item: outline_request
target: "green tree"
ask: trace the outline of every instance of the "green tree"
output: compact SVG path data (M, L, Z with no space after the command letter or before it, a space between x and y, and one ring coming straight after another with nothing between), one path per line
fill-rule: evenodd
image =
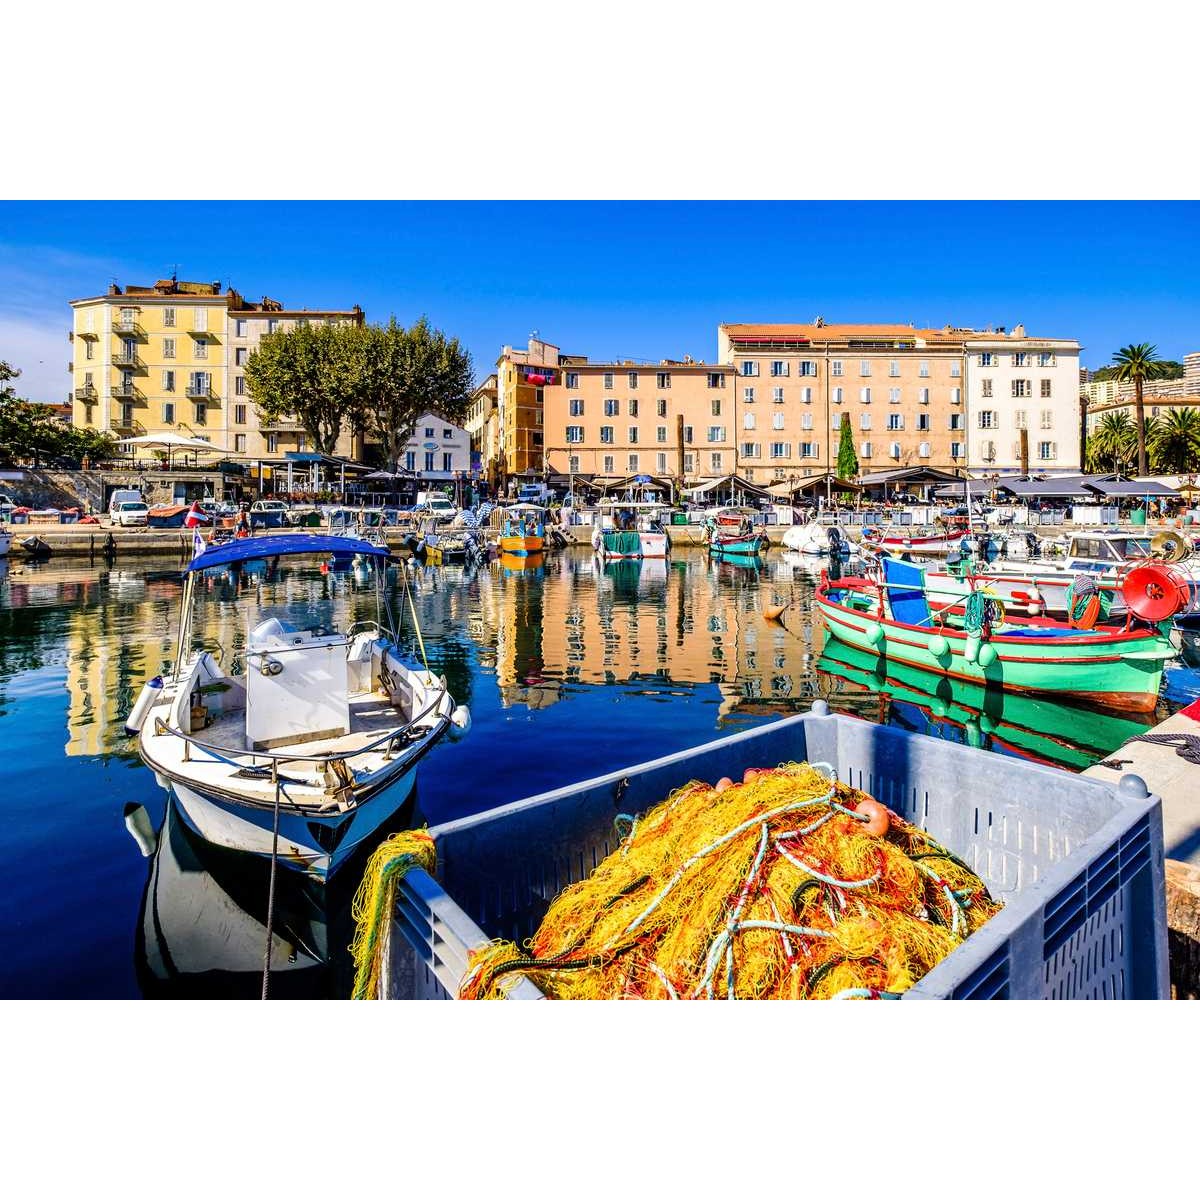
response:
M1159 472L1184 474L1197 471L1200 467L1200 413L1194 408L1171 408L1167 413L1156 420L1152 431L1148 437L1154 469Z
M845 480L850 479L858 473L858 462L854 448L853 437L850 420L847 414L843 413L840 430L840 438L837 457L836 472L838 478Z
M473 383L473 366L470 354L458 340L431 326L424 316L407 329L399 325L393 316L386 326L369 328L366 333L370 403L365 408L367 430L383 447L383 459L390 470L396 470L402 446L408 441L421 414L433 410L451 421L460 422L465 416Z
M1183 378L1185 374L1185 369L1182 363L1172 360L1158 360L1162 372L1157 378L1170 380ZM1115 365L1110 364L1090 372L1090 381L1095 382L1101 382L1116 378L1119 368Z
M1119 473L1127 470L1136 457L1137 449L1137 431L1128 413L1123 410L1115 410L1104 414L1087 440L1087 469L1096 472L1114 471Z
M1159 378L1163 362L1158 358L1156 347L1146 343L1124 346L1114 354L1114 363L1117 369L1114 378L1119 382L1133 382L1135 390L1137 469L1138 475L1143 476L1148 472L1146 426L1144 403L1144 385L1146 380Z

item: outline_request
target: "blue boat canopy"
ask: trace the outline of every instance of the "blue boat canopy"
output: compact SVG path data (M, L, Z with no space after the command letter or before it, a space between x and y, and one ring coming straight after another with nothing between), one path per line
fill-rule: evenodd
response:
M362 539L326 534L286 534L242 538L208 548L191 560L184 571L194 571L249 560L301 554L335 554L343 556L361 555L385 558L389 552L387 547L374 544Z

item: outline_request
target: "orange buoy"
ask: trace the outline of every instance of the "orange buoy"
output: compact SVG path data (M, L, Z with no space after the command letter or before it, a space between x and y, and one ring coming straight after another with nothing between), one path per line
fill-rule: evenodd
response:
M880 837L885 835L890 828L891 820L890 811L881 803L872 799L865 799L856 805L855 812L867 816L868 820L864 823L864 830L869 836Z
M1174 565L1161 562L1146 562L1135 567L1126 575L1121 585L1122 595L1131 613L1140 619L1149 622L1156 622L1170 618L1187 608L1191 602L1191 590L1188 577Z
M723 777L715 784L715 791L719 793L733 786L733 781L728 777Z

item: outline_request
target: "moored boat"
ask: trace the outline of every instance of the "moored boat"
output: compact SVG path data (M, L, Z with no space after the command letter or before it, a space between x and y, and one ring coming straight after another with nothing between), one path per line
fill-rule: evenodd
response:
M503 511L501 532L499 538L499 548L502 554L517 556L538 554L543 551L545 542L544 509L536 505L525 503L507 507Z
M995 599L976 592L963 603L932 609L922 566L884 558L882 581L850 577L835 582L823 578L813 600L830 633L852 646L949 677L1024 692L1046 693L1138 712L1150 712L1156 704L1165 662L1174 657L1168 613L1158 623L1113 625L1083 630L1045 617L1006 617Z
M239 655L226 659L221 647L190 650L196 581L209 568L269 557L354 553L370 559L386 559L385 547L331 535L257 536L202 550L187 566L175 664L171 673L147 682L127 720L127 730L138 735L138 751L162 786L175 794L182 816L200 836L219 845L269 857L321 880L329 875L412 794L419 761L446 732L467 729L470 714L455 705L444 679L401 659L389 607L382 602L386 571L374 570L378 615L340 631L315 622L305 629L262 610Z

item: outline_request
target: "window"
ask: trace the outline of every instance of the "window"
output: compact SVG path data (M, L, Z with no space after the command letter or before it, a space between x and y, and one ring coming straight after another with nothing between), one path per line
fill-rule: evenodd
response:
M172 369L167 369L162 372L162 386L164 391L171 392L175 391L175 371Z
M871 375L871 364L870 360L860 360L860 376L867 377Z
M639 403L637 397L630 397L628 400L628 412L629 416L634 417L638 416L639 410Z
M748 404L755 402L755 388L751 386L743 387L743 401Z
M887 429L890 431L899 431L904 429L904 414L900 412L889 412L888 417Z
M711 403L711 416L721 416L721 400L718 398L714 398Z
M656 379L658 389L665 390L672 387L670 372L658 372Z
M981 367L992 367L996 365L996 356L990 352L981 352L978 357L978 365Z
M868 412L862 412L860 415L860 428L864 431L869 431L871 428L871 414Z
M247 406L244 404L236 404L234 407L234 424L246 424L247 418Z
M239 318L235 320L235 336L241 338L247 336L247 320Z
M121 427L131 427L133 424L133 405L129 402L123 402L121 405Z
M661 425L657 427L657 441L660 443L666 443L668 431L666 426Z
M996 413L992 410L981 410L978 415L978 427L981 429L990 429L997 428Z
M832 376L839 377L843 375L843 364L841 360L832 360L830 365Z
M950 389L950 402L953 404L961 404L961 387L954 387Z
M693 453L685 453L684 458L684 474L693 474L695 467L695 458Z
M862 387L860 390L860 401L865 404L869 404L871 401L871 391L870 387Z
M872 454L872 443L869 441L864 441L860 443L860 456L863 458L870 458Z
M773 360L771 363L770 372L773 377L788 376L790 372L788 362L784 360Z
M163 323L164 327L175 327L176 323L176 309L173 307L166 307L163 311Z
M920 442L918 448L918 456L921 458L930 458L930 442Z
M1049 409L1042 409L1040 415L1040 428L1043 430L1048 430L1053 428L1053 411Z
M577 389L579 386L579 372L565 372L565 387L569 389Z
M235 366L244 367L246 363L249 351L247 347L238 347L235 351Z
M986 378L981 381L981 397L989 399L993 397L993 379Z
M710 443L725 442L725 426L709 426L707 432L707 441Z
M657 414L659 418L665 418L667 414L667 402L665 398L658 398L656 402L657 410Z
M951 431L958 431L964 429L963 414L959 412L949 414L949 422L948 426Z
M1044 461L1048 461L1056 458L1056 443L1048 441L1041 441L1038 448L1039 460Z
M693 426L689 425L685 425L684 430L684 439L687 444L691 444L694 440L693 435Z
M1036 357L1038 367L1051 367L1055 366L1055 355L1051 352L1040 352Z
M1011 381L1012 383L1012 398L1023 398L1032 396L1031 382L1023 379L1015 379Z
M713 452L710 456L711 468L715 471L721 471L723 468L723 456L721 452Z
M744 458L761 458L761 444L754 442L743 442L741 445L741 456Z
M818 451L816 442L802 442L799 446L799 456L802 458L813 458L817 457Z
M234 434L234 449L235 453L245 453L246 449L246 435L243 433Z
M208 342L206 338L199 338L194 341L193 354L194 359L201 360L207 359L208 355Z
M952 441L950 444L950 455L952 459L957 459L963 457L963 443L959 441Z
M174 337L170 337L163 340L163 349L162 351L164 359L174 359L176 356L176 341Z
M930 390L928 387L918 388L918 401L920 404L927 405L930 403Z
M754 412L745 412L743 416L743 428L746 430L754 430L756 427L756 416Z
M638 382L639 376L637 371L630 371L628 374L628 386L630 390L636 390L638 387Z
M603 385L604 389L609 390L613 389L614 385L614 372L605 372L603 375Z
M817 374L817 363L813 360L802 360L799 364L798 372L801 377L815 377Z
M785 426L785 414L782 412L776 412L772 414L772 428L776 430L782 430Z
M806 430L813 430L813 415L811 411L808 411L801 414L801 429Z
M584 415L584 400L580 397L574 397L569 400L569 415L573 417L580 417Z
M162 409L162 419L164 424L171 425L175 423L175 406L173 402L164 402Z
M570 425L566 427L566 439L569 444L583 443L583 427L578 425Z
M1019 430L1027 427L1027 414L1026 410L1023 409L1014 411L1014 427Z
M90 361L94 356L94 344L93 340L89 339L85 341L85 358Z
M1050 398L1052 394L1052 380L1048 378L1043 378L1040 382L1040 398Z
M916 429L920 432L930 431L930 414L926 412L917 413L916 420Z
M410 472L415 471L415 466L416 458L415 451L407 451L405 457L406 469ZM272 449L275 447L269 447Z
M603 473L610 475L615 473L615 457L612 455L605 455L603 458Z
M743 377L756 377L759 373L759 365L757 361L744 360L741 364L741 373Z
M891 360L889 364L889 376L894 377L898 377L900 374L900 364L898 360Z
M208 328L208 309L201 307L193 310L193 325L192 327L195 332L206 332Z
M889 388L889 403L896 404L901 402L901 389L898 387Z
M841 404L843 401L844 388L840 387L834 387L832 399L834 404Z
M194 406L194 424L198 425L202 425L206 424L207 412L206 406L202 403L196 403Z
M1014 352L1012 355L1012 363L1013 367L1028 367L1030 364L1030 355L1026 352Z
M801 389L801 399L804 404L811 404L813 395L813 389L807 386Z
M663 452L659 452L657 455L657 469L660 474L666 472L668 468L667 463L667 454Z
M424 471L432 471L434 468L434 463L435 457L434 452L426 452L424 455Z
M890 456L894 459L899 460L901 456L901 447L899 442L891 442L889 450Z
M271 317L267 322L267 331L269 334L277 331L279 327L279 320Z
M434 437L434 427L425 427L424 432L424 437L427 439Z
M710 372L707 376L707 387L711 389L725 387L725 377L724 373L716 372Z
M568 459L568 469L570 473L578 473L580 470L580 457L577 455L570 455Z
M773 403L778 404L784 404L784 390L782 386L773 388Z
M774 442L770 444L770 456L773 459L788 458L791 456L791 450L790 443L784 442Z
M605 406L604 413L605 417L612 417L619 416L620 410L620 403L618 399L614 398L606 398L604 402Z
M961 363L957 360L951 363L950 372L950 376L953 378L957 378L961 377Z
M638 443L638 426L629 426L629 434L628 441L630 445Z
M600 427L600 439L602 444L614 444L614 430L612 425L605 425Z
M919 360L919 376L923 378L928 378L930 374L928 360Z

